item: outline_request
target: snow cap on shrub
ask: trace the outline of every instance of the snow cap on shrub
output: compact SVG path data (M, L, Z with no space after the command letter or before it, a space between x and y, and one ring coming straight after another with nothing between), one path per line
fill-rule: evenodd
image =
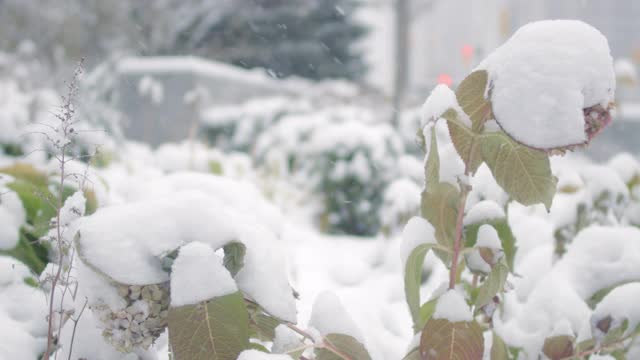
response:
M607 40L597 29L581 21L569 20L549 20L530 23L522 27L504 44L496 50L478 66L477 70L487 70L490 79L486 95L491 101L493 113L501 128L514 139L530 147L547 150L558 149L563 150L586 144L605 126L611 121L610 109L614 98L615 82L613 62Z

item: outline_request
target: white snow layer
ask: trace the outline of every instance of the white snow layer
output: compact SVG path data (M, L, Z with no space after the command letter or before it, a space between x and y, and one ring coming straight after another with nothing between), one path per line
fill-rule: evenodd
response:
M613 63L607 40L598 30L583 22L574 20L547 20L528 24L519 29L510 39L491 54L478 66L477 70L487 70L491 82L490 93L493 112L502 129L517 140L530 146L546 149L584 143L586 139L583 109L599 104L605 108L613 101L615 86Z
M42 290L25 284L24 280L32 275L29 269L19 261L10 257L0 255L0 339L0 359L36 359L44 350L46 346L46 339L47 325L45 320L47 315L46 302L46 296Z
M175 307L197 303L233 293L237 291L237 287L228 270L223 266L221 258L215 254L214 250L209 245L198 242L193 242L181 247L179 253L172 266L171 281L171 305Z
M350 335L360 342L364 344L364 339L360 330L344 307L341 301L333 292L325 291L317 296L313 306L309 322L309 326L314 328L319 331L321 335L325 336L329 334L341 334Z
M501 249L502 247L500 239L496 230L493 226L486 224L481 225L478 231L476 246L479 247L485 247L493 249Z
M158 186L150 185L150 193L158 198L102 208L92 215L81 219L72 225L80 232L78 252L82 259L118 282L131 285L140 285L167 282L170 276L162 269L162 258L172 251L190 242L201 242L216 250L232 240L243 242L247 247L244 266L236 275L235 280L241 290L259 303L270 313L284 320L294 322L296 318L295 301L287 276L284 254L271 227L262 226L258 217L260 206L252 214L248 202L239 201L233 196L241 197L248 194L233 191L244 187L225 186L227 180L210 182L196 174L166 176L167 181L160 186L164 191L157 190ZM197 189L202 191L180 191L180 188ZM217 178L214 176L200 174L204 177ZM192 186L180 187L186 182Z
M294 331L285 325L280 323L275 329L275 337L273 341L273 345L272 350L273 353L283 354L287 352L301 347L303 344L299 335Z
M620 326L624 320L628 320L628 325L625 334L632 332L640 322L640 306L638 306L638 299L640 299L640 283L636 282L619 286L613 289L596 307L592 316L591 321L592 331L597 334L600 330L596 326L599 321L609 316L612 318L610 329L614 329Z
M73 221L84 215L85 211L86 200L82 191L76 191L74 194L66 199L63 206L60 210L60 224L63 226L67 226Z
M505 217L505 213L503 209L499 204L494 201L490 200L483 200L473 205L473 206L464 217L464 225L475 224L488 221L504 219Z
M7 192L6 188L2 187L0 191L4 192L1 196L0 201L0 250L8 250L14 248L17 244L19 240L19 232L20 228L25 222L26 218L26 214L21 201L17 194L14 192Z
M402 264L405 264L412 251L419 245L427 243L436 243L435 236L435 230L431 224L425 219L419 216L413 216L405 226L402 233L402 241L400 251L400 253Z
M457 111L460 120L470 125L470 121L467 115L461 109L457 101L455 93L445 84L438 84L432 91L426 100L422 107L422 111L421 128L431 121L434 121L441 117L441 115L451 108Z
M448 290L442 295L440 297L437 302L435 311L432 317L434 319L445 319L451 322L472 321L473 318L471 310L461 293L454 289Z
M250 349L252 350L245 350L238 356L237 360L292 360L291 356L280 354L271 354L256 350Z

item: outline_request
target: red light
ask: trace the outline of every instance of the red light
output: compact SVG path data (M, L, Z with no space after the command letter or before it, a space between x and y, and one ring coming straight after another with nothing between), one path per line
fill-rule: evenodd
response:
M452 84L452 79L450 75L445 73L438 75L437 83L440 84L444 84L448 86L451 86Z
M473 46L466 44L462 46L462 57L466 60L468 60L472 58L474 53L474 49Z

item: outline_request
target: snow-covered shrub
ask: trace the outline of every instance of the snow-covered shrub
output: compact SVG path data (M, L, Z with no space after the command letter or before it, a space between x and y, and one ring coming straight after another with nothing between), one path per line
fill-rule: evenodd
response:
M208 174L179 173L165 176L148 185L148 193L134 202L102 208L92 215L76 221L67 236L72 237L80 262L73 270L73 277L78 279L78 298L87 300L73 303L76 312L86 305L97 324L88 321L78 326L78 333L95 332L96 325L102 332L82 340L95 342L100 349L105 341L124 355L131 353L155 352L162 342L160 337L167 330L173 358L179 360L205 356L223 360L250 357L252 343L259 341L272 349L261 347L264 352L282 353L300 347L300 354L316 351L318 358L345 351L357 351L366 354L359 332L336 298L329 295L317 300L308 331L294 325L297 319L294 291L289 284L282 251L279 244L281 221L277 211L260 196L256 189L246 184ZM70 337L63 331L61 354L67 356L70 351ZM91 349L82 348L74 352L74 356L86 357ZM335 311L341 311L341 321L327 321Z
M606 39L591 26L578 21L544 21L526 25L492 54L453 91L442 85L435 88L423 106L422 138L427 152L424 166L426 183L421 200L422 217L412 217L403 231L402 257L405 261L405 291L417 338L405 359L529 359L538 358L561 359L584 358L596 353L622 357L632 349L640 316L624 298L638 292L626 283L640 280L637 268L638 242L623 239L640 239L639 230L625 225L632 222L628 207L633 180L637 175L638 164L628 157L617 157L607 167L580 163L577 169L555 167L561 181L553 175L549 156L585 145L612 120L609 112L615 88L612 61ZM449 282L422 304L420 291L422 264L428 251L433 251L449 269ZM561 259L552 264L554 232L572 239ZM446 124L449 137L443 136L441 129ZM516 295L506 292L516 284ZM513 278L512 273L523 274L523 278ZM521 250L516 258L516 244Z
M304 170L316 193L322 197L322 208L319 212L321 227L332 233L342 233L358 235L371 235L377 233L380 227L378 211L383 201L384 190L392 179L396 165L395 161L402 152L401 142L391 127L385 124L374 125L347 119L343 122L333 122L315 130L306 146L302 148L305 161Z
M288 97L274 97L270 98L259 98L250 100L239 106L215 106L203 111L200 125L208 143L222 149L249 152L253 151L257 138L262 132L271 127L285 116L294 114L310 112L311 106L307 101Z
M379 219L382 231L387 236L398 233L411 217L418 215L420 211L420 199L421 187L417 185L414 181L404 178L393 180L384 191L383 202L380 207L379 212Z
M248 155L238 152L228 153L224 153L216 149L210 148L200 142L192 141L185 141L181 143L165 143L159 146L153 154L156 166L167 173L186 171L208 172L218 175L222 175L237 179L250 178L253 172L251 159Z
M0 189L0 210L2 221L2 239L0 247L0 253L11 255L24 263L36 274L42 272L49 259L49 246L39 240L49 231L50 224L56 213L55 207L52 202L59 192L59 187L55 173L50 173L42 169L38 169L29 163L16 162L0 168L0 178L2 182ZM84 196L88 199L87 206L87 212L91 213L97 208L97 201L95 193L92 189L85 189ZM78 190L72 181L65 185L61 195L64 201Z
M397 160L404 154L402 142L394 129L388 125L379 123L373 111L359 106L346 106L342 105L324 109L306 114L287 115L276 125L261 135L257 141L254 156L258 164L270 164L273 170L290 176L295 184L318 196L321 205L317 212L320 226L323 230L333 233L344 233L358 235L372 235L379 230L378 210L382 203L383 191L401 170ZM401 176L412 176L409 170Z
M634 185L634 179L640 171L640 167L635 159L628 154L620 154L611 159L608 165L582 164L579 168L573 169L560 161L557 165L559 178L557 195L550 210L549 216L554 225L554 234L556 242L556 253L560 256L566 251L566 247L581 230L593 225L604 225L633 224L637 219L635 214L637 201L631 196Z

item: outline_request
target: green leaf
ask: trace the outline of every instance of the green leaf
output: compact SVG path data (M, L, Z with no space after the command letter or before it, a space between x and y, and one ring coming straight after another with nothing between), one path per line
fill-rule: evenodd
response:
M565 335L559 335L546 338L543 347L543 352L549 359L554 360L559 360L574 355L574 343L575 339L573 336Z
M587 303L591 309L595 309L598 303L600 303L611 291L620 286L632 283L637 283L637 280L633 280L629 281L625 281L606 288L600 290L593 294L587 301Z
M343 334L337 334L334 333L324 336L325 348L316 348L315 352L316 356L316 360L343 360L343 358L337 355L326 347L329 347L339 350L338 351L342 354L346 355L350 360L372 360L364 345L351 336Z
M509 352L507 347L503 340L493 330L492 335L492 346L490 354L490 360L509 360Z
M38 238L46 234L49 228L49 220L56 214L56 210L51 204L57 201L49 191L47 187L33 184L24 180L15 180L7 185L8 188L16 192L22 203L27 216L27 221L32 227L29 231L34 237Z
M227 244L223 247L224 254L223 263L226 269L230 272L232 276L236 275L244 265L244 257L246 253L246 246L240 242L234 241Z
M583 341L579 343L575 346L575 352L578 353L594 349L596 345L596 341L593 339L589 339Z
M482 328L475 322L450 322L444 319L435 319L431 318L426 324L421 336L420 351L422 360L481 360L484 352L484 341Z
M620 326L613 329L609 329L612 319L610 316L598 322L597 327L601 330L606 334L604 338L601 342L603 344L609 344L614 343L622 339L624 335L628 328L629 323L628 319L624 319ZM608 323L604 326L603 322Z
M524 205L530 205L541 203L549 210L556 190L557 179L552 175L548 156L545 152L527 147L516 142L503 133L496 132L481 135L481 143L482 157L490 169L497 183L514 199Z
M424 303L420 308L420 321L418 325L421 327L418 329L422 329L430 318L432 317L435 311L438 299L436 298Z
M33 277L30 276L28 277L23 278L23 282L27 285L34 288L39 289L41 288L40 283Z
M6 174L12 176L13 178L22 180L32 184L39 187L47 187L48 179L46 174L36 169L33 165L25 163L16 163L11 166L0 168L0 173Z
M479 308L488 304L493 301L493 297L503 290L509 271L508 267L504 261L499 261L493 268L485 280L479 288L478 296L476 300L475 305Z
M32 270L34 273L39 274L43 271L46 265L46 250L43 245L38 244L34 238L34 240L30 240L28 235L22 229L20 231L18 244L13 249L5 250L0 250L0 254L13 257L19 260Z
M257 350L261 352L267 353L271 353L270 352L264 345L258 343L252 342L250 342L248 347L251 349Z
M249 315L249 326L253 336L262 341L273 341L275 337L275 328L282 323L280 320L265 313L259 308L251 304L247 304Z
M485 120L489 118L491 111L491 104L489 100L485 98L488 78L488 73L484 70L479 70L471 73L460 83L455 92L457 100L460 106L472 121L474 131L479 132Z
M460 195L457 187L451 184L441 182L426 191L422 192L421 207L423 216L433 225L437 242L445 248L451 250L453 246L456 234L456 224ZM447 263L450 255L436 250L436 254Z
M426 243L428 244L422 244L413 249L408 258L405 267L404 282L406 299L414 324L414 329L416 333L421 329L424 323L421 325L421 318L420 295L419 291L422 280L422 270L425 257L428 251L438 244Z
M222 175L223 173L223 167L220 161L214 160L213 160L209 162L208 166L211 173L217 175Z
M478 168L482 163L482 155L480 150L478 147L479 139L479 135L476 134L459 120L457 112L453 109L449 109L441 116L446 119L451 139L452 142L456 151L466 165L470 172L474 174Z
M188 305L169 309L168 322L169 339L175 360L203 359L220 360L235 360L241 352L249 347L248 313L241 292L237 292L192 305Z
M435 127L432 127L430 134L431 139L430 142L430 147L425 168L425 178L426 188L429 189L435 186L439 183L439 176L440 160L439 156L436 136L435 131Z
M417 347L413 349L401 360L421 360L420 357L420 352L419 347Z

